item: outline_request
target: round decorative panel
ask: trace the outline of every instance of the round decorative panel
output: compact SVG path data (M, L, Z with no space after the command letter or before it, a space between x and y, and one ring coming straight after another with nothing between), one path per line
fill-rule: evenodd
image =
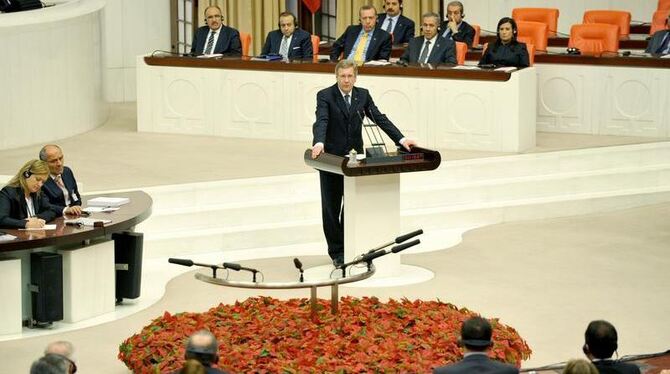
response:
M541 88L540 97L542 104L547 111L555 115L566 114L577 105L577 92L573 84L565 78L555 77L544 82Z
M652 99L650 91L648 87L638 81L628 80L620 84L615 91L615 100L616 110L623 116L630 118L634 118L639 117L649 111Z

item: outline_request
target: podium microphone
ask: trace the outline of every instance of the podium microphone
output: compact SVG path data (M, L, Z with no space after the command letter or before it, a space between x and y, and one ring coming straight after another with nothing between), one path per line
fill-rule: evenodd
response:
M196 263L189 259L169 258L168 261L170 263L189 267L194 266L206 267L211 269L213 274L212 277L217 279L216 274L218 269L226 269L225 265L221 266L214 264L210 264Z
M394 240L379 246L375 248L368 251L367 253L372 253L380 250L394 244L399 244L404 242L407 240L419 235L423 234L423 229L419 229L412 232L396 237Z
M295 266L300 272L300 276L299 280L301 283L304 282L304 273L303 266L299 259L295 257L293 261Z
M348 263L343 264L337 267L341 269L344 277L345 268L350 266L361 263L367 263L368 269L369 270L373 260L380 257L393 253L398 253L406 249L416 245L420 243L420 239L416 239L410 242L404 243L394 246L391 250L387 251L383 250L379 250L374 252L369 252L363 255L359 258L352 261Z
M224 268L229 269L236 271L242 271L240 270L252 272L253 278L253 282L256 283L256 276L260 271L256 269L252 268L244 267L239 264L235 263L230 263L224 262L223 265Z

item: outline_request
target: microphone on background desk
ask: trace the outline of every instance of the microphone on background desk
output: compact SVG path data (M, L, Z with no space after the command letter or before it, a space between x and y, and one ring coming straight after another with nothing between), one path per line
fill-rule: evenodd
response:
M303 266L299 259L295 257L293 261L295 266L300 272L300 276L299 280L301 283L304 282L304 271Z

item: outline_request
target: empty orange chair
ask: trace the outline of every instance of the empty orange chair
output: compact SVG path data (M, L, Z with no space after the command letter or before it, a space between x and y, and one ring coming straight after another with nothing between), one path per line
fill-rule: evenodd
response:
M475 24L471 24L475 31L475 34L473 40L473 45L471 46L475 47L480 45L480 38L481 28L479 25Z
M547 26L545 23L526 21L518 21L517 24L518 30L517 39L526 43L530 43L534 45L536 50L546 52L548 43L547 30Z
M654 12L650 29L650 35L653 35L655 32L666 29L666 20L670 12L670 9L666 10L658 10Z
M659 0L658 3L657 10L670 10L670 0Z
M242 51L242 55L245 56L249 56L249 51L252 39L251 34L243 32L239 32L240 36Z
M311 37L311 42L313 50L313 60L314 62L318 61L318 57L320 42L320 37L312 34Z
M591 23L589 24L576 24L571 27L570 36L568 47L573 48L579 48L582 54L597 55L606 52L613 52L617 53L619 48L619 26L608 24Z
M527 50L529 59L529 66L533 66L534 64L534 57L536 49L536 48L532 42L524 38L520 37L516 39L521 43L525 43L526 45Z
M555 36L557 31L558 25L559 9L551 8L514 8L512 11L512 18L517 22L522 21L539 22L547 25L547 36Z
M618 32L620 37L628 37L630 33L631 13L626 11L608 10L590 10L584 12L583 19L584 24L598 23L615 25L619 27L619 31Z
M466 56L468 49L468 47L466 43L460 42L455 42L456 46L456 56L457 64L462 66L465 62Z

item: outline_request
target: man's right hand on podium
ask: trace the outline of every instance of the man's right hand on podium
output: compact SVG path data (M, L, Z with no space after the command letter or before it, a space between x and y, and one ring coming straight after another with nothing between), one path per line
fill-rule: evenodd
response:
M312 148L312 159L316 159L320 154L324 152L324 147L323 143L316 143Z

